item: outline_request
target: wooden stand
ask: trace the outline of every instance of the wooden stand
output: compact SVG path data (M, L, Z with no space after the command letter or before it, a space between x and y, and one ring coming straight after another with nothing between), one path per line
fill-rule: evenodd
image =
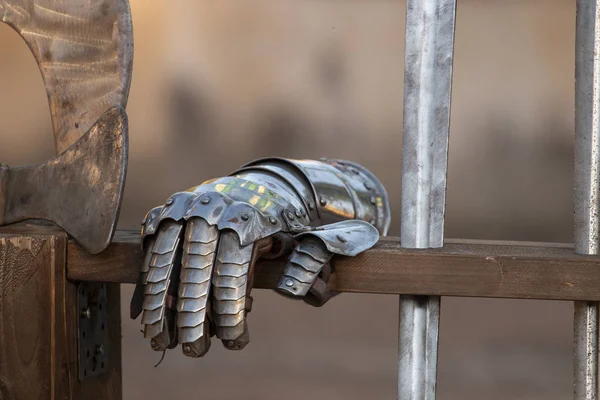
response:
M67 249L67 235L53 226L19 225L0 228L0 400L21 400L54 399L59 400L122 399L121 360L120 293L118 284L108 284L108 318L107 323L109 338L108 370L105 374L80 381L78 377L78 323L81 313L77 306L77 284L67 279L66 271Z

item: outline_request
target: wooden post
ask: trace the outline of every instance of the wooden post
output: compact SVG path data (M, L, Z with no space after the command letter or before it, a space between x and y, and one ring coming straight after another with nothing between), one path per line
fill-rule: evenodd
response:
M53 226L18 225L0 228L0 400L39 399L65 400L96 399L116 400L122 398L121 363L121 341L119 284L108 284L108 319L106 325L109 329L108 370L105 374L80 381L78 377L78 322L81 313L77 306L77 284L66 279L67 235Z

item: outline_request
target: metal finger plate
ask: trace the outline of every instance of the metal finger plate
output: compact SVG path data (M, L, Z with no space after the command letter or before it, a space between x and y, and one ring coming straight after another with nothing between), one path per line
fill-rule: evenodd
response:
M79 380L82 380L105 373L108 368L108 351L107 347L108 343L107 324L107 293L106 284L102 283L82 282L78 286L78 339Z

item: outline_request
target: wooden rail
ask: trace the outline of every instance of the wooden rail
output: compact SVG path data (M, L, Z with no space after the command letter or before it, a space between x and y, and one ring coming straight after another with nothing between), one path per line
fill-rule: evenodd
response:
M495 242L448 240L443 248L421 250L401 249L398 238L381 238L375 247L354 258L338 257L334 259L336 273L331 283L333 290L345 292L508 298L558 300L589 300L600 301L600 257L576 255L570 245L558 244L515 242ZM97 281L119 283L135 283L142 258L138 232L130 231L118 231L109 250L93 257L72 241L68 246L67 277L73 280ZM255 288L274 288L285 261L265 261L256 265Z

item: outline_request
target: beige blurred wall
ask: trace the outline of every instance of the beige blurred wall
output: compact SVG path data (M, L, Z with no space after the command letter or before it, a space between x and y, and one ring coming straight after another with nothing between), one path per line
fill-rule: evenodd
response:
M361 162L379 176L388 189L394 209L393 235L398 233L403 87L404 5L402 1L351 0L343 1L255 0L247 1L132 0L135 40L134 75L129 104L131 151L127 185L120 226L136 227L147 209L164 201L169 194L226 173L252 158L274 155L309 158L338 157ZM494 1L462 0L458 5L446 227L448 237L557 241L571 241L574 44L575 1L562 0ZM151 367L158 358L140 336L138 322L124 322L125 399L193 398L210 399L340 399L393 398L395 393L396 299L391 296L342 295L320 311L260 291L250 319L252 344L241 353L224 352L217 342L205 360L187 360L174 351L158 369ZM440 351L440 399L563 399L570 395L570 305L565 303L453 299L444 299ZM0 161L12 165L42 161L53 154L49 115L40 75L26 47L8 27L0 25L0 40L4 54L0 61L0 119ZM124 307L131 290L124 288Z

